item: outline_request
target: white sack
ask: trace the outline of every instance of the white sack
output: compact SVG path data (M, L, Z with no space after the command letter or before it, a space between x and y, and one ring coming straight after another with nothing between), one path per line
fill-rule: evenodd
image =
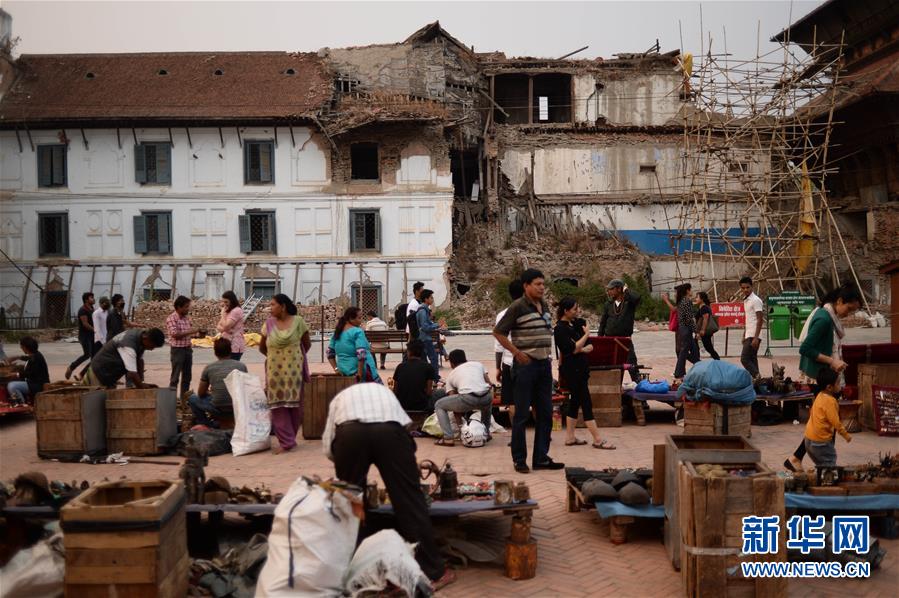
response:
M232 453L236 456L244 455L270 449L270 443L271 423L267 400L262 384L261 379L257 376L234 369L225 379L225 384L232 399L235 423L235 427L231 440Z
M360 544L353 557L346 574L345 591L355 597L367 592L379 592L385 590L388 582L404 590L407 596L416 596L415 588L420 586L423 595L432 595L430 582L421 569L414 557L415 544L406 543L395 530L390 529L381 531L367 538Z

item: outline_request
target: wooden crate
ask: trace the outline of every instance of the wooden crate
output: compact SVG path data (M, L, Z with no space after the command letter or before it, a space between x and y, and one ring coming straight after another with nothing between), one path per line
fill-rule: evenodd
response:
M621 387L622 375L622 370L616 369L612 370L591 370L588 384L593 408L593 414L598 427L620 427L622 423ZM583 415L579 413L577 423L577 428L584 428Z
M839 416L842 423L848 432L853 433L857 433L862 431L862 427L860 421L860 411L863 402L859 400L851 401L841 401L839 403Z
M752 561L787 562L784 492L783 480L762 463L744 464L738 467L756 472L746 477L731 476L707 478L698 474L696 468L697 463L683 462L679 471L679 494L682 576L685 594L689 598L712 596L718 597L753 596L778 597L786 595L787 578L743 578L738 563ZM776 554L741 556L742 543L742 518L750 515L761 516L780 516L778 550ZM697 554L704 549L712 549L719 554ZM726 470L734 466L725 465Z
M859 414L862 426L871 430L876 430L873 407L873 394L872 387L876 385L883 386L899 386L899 364L858 364L858 384L859 398L862 402Z
M355 378L351 376L345 376L337 374L330 374L326 375L313 375L309 384L305 387L303 410L302 433L304 439L320 439L324 431L328 413L328 408L331 401L339 392L355 383Z
M106 450L106 414L105 410L106 390L95 387L76 386L38 393L35 398L34 407L37 441L37 453L40 458L73 458L77 459L86 454L95 455L104 454Z
M727 435L751 437L751 405L737 406L724 405L707 401L696 402L684 401L684 435Z
M680 548L681 542L678 521L678 483L680 463L685 461L726 464L741 463L753 463L761 461L761 452L741 436L704 436L670 435L666 438L664 483L665 489L665 545L670 559L675 569L680 569Z
M107 448L110 453L122 452L128 455L152 455L162 453L170 438L178 433L177 420L177 398L174 390L152 388L150 389L120 389L107 391L106 410L106 424Z
M185 492L180 482L160 481L138 482L123 481L99 484L88 489L61 509L60 520L64 535L66 565L65 572L65 598L106 598L110 596L127 596L131 598L180 598L187 595L190 560L187 550L185 506Z

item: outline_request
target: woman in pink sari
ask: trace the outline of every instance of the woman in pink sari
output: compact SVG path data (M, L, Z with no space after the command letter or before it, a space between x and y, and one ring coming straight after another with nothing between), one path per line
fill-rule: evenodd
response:
M293 449L296 445L296 437L302 422L302 395L304 383L309 381L308 366L306 362L306 353L311 345L309 330L303 318L297 314L297 307L286 295L278 294L271 299L271 316L262 327L262 337L259 348L261 353L266 356L266 392L271 413L271 424L279 442L279 447L273 450L276 454Z
M244 316L243 311L237 298L233 291L226 291L222 296L222 309L220 319L216 328L221 333L221 337L231 341L231 359L239 361L245 349L244 328Z

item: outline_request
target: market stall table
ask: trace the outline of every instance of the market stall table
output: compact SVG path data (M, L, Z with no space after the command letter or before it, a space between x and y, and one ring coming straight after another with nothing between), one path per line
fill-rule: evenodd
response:
M638 518L652 518L665 519L664 505L639 505L635 506L627 505L618 501L599 501L593 502L587 501L578 487L569 481L567 482L568 496L567 508L568 512L577 512L583 509L590 509L595 508L601 519L608 520L610 527L610 541L614 544L626 544L628 527Z
M658 401L673 406L683 402L682 398L677 397L677 390L670 390L665 393L656 393L638 392L634 390L628 390L623 393L624 400L630 403L637 418L638 425L645 425L644 404L648 401ZM791 393L781 394L760 394L756 395L756 401L761 401L777 403L794 402L814 399L814 395L808 391L796 391Z

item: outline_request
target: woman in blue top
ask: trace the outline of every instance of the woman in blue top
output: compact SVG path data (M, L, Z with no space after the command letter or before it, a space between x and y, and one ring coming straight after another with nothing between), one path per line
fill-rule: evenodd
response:
M338 321L328 349L328 360L336 372L346 376L355 376L357 382L381 382L372 353L371 347L361 327L362 321L362 313L359 307L348 307Z

